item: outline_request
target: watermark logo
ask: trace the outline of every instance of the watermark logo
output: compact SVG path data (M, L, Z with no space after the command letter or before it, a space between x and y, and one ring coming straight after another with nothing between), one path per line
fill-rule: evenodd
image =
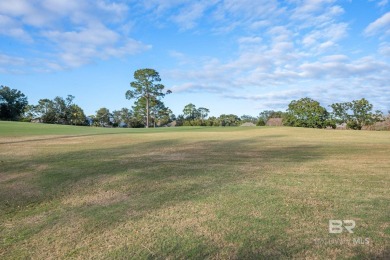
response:
M344 229L350 233L353 233L353 229L355 228L356 224L354 220L329 220L329 233L336 234L342 233Z
M314 240L315 244L320 245L369 245L371 242L369 238L360 237L356 237L332 236L333 237L315 238ZM353 233L355 232L353 230L356 226L356 222L353 220L329 220L329 233L334 234L340 234L344 232Z

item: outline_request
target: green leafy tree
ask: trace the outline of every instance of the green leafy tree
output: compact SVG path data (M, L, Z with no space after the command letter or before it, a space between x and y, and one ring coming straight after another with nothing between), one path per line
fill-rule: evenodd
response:
M90 126L99 127L100 125L96 117L96 115L92 115L88 116L88 119Z
M216 116L212 116L208 118L205 123L206 126L220 126L220 123L219 118L215 117Z
M72 109L73 101L75 97L71 95L68 95L65 99L61 97L58 96L54 98L53 102L54 108L56 115L56 123L61 124L69 124L71 123L72 113Z
M222 126L236 126L240 125L241 120L240 119L237 115L231 114L221 114L219 118L219 125Z
M361 130L363 126L368 126L372 125L377 122L383 121L383 112L376 110L378 111L373 112L373 105L369 103L369 101L363 98L359 100L353 100L352 102L336 103L332 104L331 106L333 110L332 115L333 119L339 124L346 123L348 128L356 130Z
M1 86L0 91L0 120L18 120L23 114L25 110L25 108L28 104L27 98L21 91L14 89L12 89L6 86Z
M320 106L320 103L312 99L306 97L299 100L294 100L289 104L287 112L283 119L283 124L289 126L299 127L318 128L325 128L328 124L328 113L324 107Z
M170 122L172 122L170 120L173 113L172 112L169 108L165 106L165 104L161 101L157 99L158 100L154 100L150 103L152 103L151 111L153 122L154 128L157 125L162 126L160 125L165 125Z
M183 114L187 121L188 120L193 120L199 117L199 112L195 105L191 103L189 104L187 104L183 109Z
M95 120L98 124L98 125L103 127L111 125L111 118L112 116L108 108L103 107L96 111Z
M208 125L207 121L206 119L210 111L208 108L202 107L198 108L193 104L191 103L186 105L183 109L183 119L184 117L183 125L188 126L204 126Z
M258 120L258 118L248 115L243 115L239 118L241 119L241 123L251 123L256 124Z
M34 119L38 117L37 116L35 109L35 106L33 105L27 105L24 110L23 116L22 117L22 121L26 122L30 122Z
M38 101L38 105L37 105L34 107L35 111L35 115L39 118L41 122L46 123L51 123L53 124L57 122L57 116L54 103L52 100L48 99L41 99Z
M70 116L70 123L73 125L86 125L86 117L84 112L82 108L75 104L73 104L69 106Z
M141 127L145 127L147 122L146 119L147 115L146 106L146 99L144 98L139 98L134 104L133 108L132 106L134 113L134 118L140 123Z
M135 119L134 114L132 110L127 108L123 108L120 110L113 111L112 115L113 121L113 125L119 126L120 124L124 124L125 127L135 127L136 117Z
M113 111L112 115L113 123L114 126L120 126L121 124L125 124L122 126L129 127L134 127L134 122L135 124L136 119L132 110L127 108L123 108L120 110Z
M150 104L152 99L158 99L163 97L167 94L171 94L171 91L164 92L165 86L159 83L161 80L159 73L153 69L142 69L135 71L134 76L135 81L131 82L130 85L132 89L126 92L126 98L130 100L132 99L136 99L138 100L142 98L145 99L146 119L146 128L150 127L149 126L150 112Z
M176 126L183 126L185 121L185 119L184 115L180 114L179 114L176 119Z
M132 110L127 108L122 108L120 111L120 118L123 123L128 127L132 126L132 122L134 121L134 114Z
M118 127L122 122L121 115L121 111L119 110L114 110L112 113L112 119L113 127Z
M210 110L208 108L200 107L197 109L197 113L202 121L205 120L210 112Z
M33 119L39 119L42 123L65 124L84 125L86 121L86 117L81 107L73 103L75 97L69 94L65 99L61 97L57 96L53 100L47 99L40 99L37 105L30 107L29 114L35 117Z
M158 99L152 98L149 103L149 110L150 116L149 120L151 124L152 123L154 127L158 125L164 125L170 122L171 116L173 115L171 110L167 107L165 105L162 101ZM146 125L146 121L147 113L145 103L146 105L146 99L144 98L140 98L135 102L135 106L133 106L134 113L134 117L143 125L145 126Z

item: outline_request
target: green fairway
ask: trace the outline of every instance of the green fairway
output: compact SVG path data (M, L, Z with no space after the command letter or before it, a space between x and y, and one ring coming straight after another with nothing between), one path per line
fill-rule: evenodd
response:
M347 258L360 259L375 258L384 259L390 255L390 133L370 131L341 131L279 127L244 127L125 129L82 127L6 122L0 122L0 259L32 258L37 259L57 258L182 259L286 259L293 258L322 259ZM329 220L354 220L356 225L351 234L345 228L341 234L329 234Z

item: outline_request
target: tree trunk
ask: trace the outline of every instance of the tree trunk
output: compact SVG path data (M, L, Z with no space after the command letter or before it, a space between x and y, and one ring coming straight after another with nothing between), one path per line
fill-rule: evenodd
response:
M146 118L146 128L149 128L149 96L147 96L146 101L146 113L147 111L146 115L147 113Z

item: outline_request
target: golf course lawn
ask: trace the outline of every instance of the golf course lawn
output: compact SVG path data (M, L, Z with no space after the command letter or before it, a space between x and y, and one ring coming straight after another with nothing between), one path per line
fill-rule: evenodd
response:
M187 127L148 129L122 129L83 127L7 122L0 122L0 259L96 258L143 259L303 259L362 259L373 258L384 259L390 255L390 132L364 131L342 131L281 127ZM329 220L353 220L356 224L351 234L344 228L342 233L329 234Z

